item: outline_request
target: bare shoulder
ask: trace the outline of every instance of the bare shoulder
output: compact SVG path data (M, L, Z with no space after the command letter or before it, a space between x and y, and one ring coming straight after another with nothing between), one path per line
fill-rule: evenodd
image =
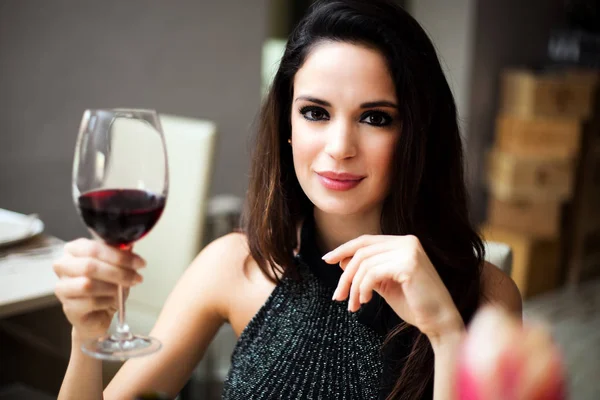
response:
M522 316L522 298L519 290L512 278L499 268L489 262L485 262L482 270L481 279L481 291L482 303L491 303L500 305L519 316Z
M238 281L240 276L243 272L245 263L246 265L250 254L245 234L239 233L230 233L215 240L206 246L193 261L188 269L192 277L197 277L210 282L211 287L218 289L216 293L224 293L231 292ZM222 290L225 286L228 290Z
M237 314L256 297L260 299L272 289L273 284L264 275L251 255L246 234L240 233L231 233L215 240L205 247L190 266L190 279L202 282L202 287L209 291L211 300L219 315L226 321L232 322L237 318Z
M238 271L250 254L246 237L243 233L230 233L215 240L206 246L193 261L190 268L218 275L233 273Z

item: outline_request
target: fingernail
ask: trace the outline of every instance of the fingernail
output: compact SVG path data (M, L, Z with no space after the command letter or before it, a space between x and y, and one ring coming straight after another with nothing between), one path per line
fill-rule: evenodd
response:
M141 258L135 258L133 264L134 268L137 269L141 268L146 266L146 261Z
M136 275L134 279L134 283L139 284L137 283L141 283L143 281L143 277L140 275Z
M322 257L323 260L327 261L327 260L330 256L331 252L329 252L324 255Z
M362 294L359 295L359 300L360 304L365 304L365 296Z
M337 287L333 294L332 299L333 300L335 301L338 294L339 289Z

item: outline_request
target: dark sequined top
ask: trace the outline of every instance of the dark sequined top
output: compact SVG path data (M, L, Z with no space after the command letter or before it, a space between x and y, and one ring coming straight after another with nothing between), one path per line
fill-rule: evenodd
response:
M338 302L331 300L342 271L337 265L330 265L321 260L321 253L316 244L313 218L308 218L303 225L301 236L301 250L295 259L301 279L283 278L241 334L231 358L231 367L223 388L223 399L233 400L300 399L385 399L392 388L404 358L410 353L411 338L397 338L392 346L382 347L386 334L401 321L378 295L356 313L348 313L348 301ZM432 398L432 388L422 398Z

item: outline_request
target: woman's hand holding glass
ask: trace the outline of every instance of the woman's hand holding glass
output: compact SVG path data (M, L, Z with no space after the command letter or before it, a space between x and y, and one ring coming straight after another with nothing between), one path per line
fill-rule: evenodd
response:
M101 242L87 239L78 239L66 244L64 255L54 263L54 270L59 278L55 292L62 304L65 315L74 328L74 335L83 340L88 340L105 334L109 328L112 319L118 308L118 285L127 289L143 281L140 271L147 263L141 257L130 251L119 249Z
M115 333L103 335L84 342L81 348L86 354L100 359L121 360L151 354L161 349L161 343L156 339L131 332L125 316L125 299L131 286L142 280L136 270L144 264L140 258L130 253L135 243L151 231L160 218L165 208L169 186L166 144L158 114L153 110L131 109L99 109L85 111L80 125L73 165L72 188L73 199L82 220L98 243L87 241L77 241L67 246L67 255L55 267L61 281L56 291L62 301L68 318L87 335L92 331L105 332L116 309L119 317Z

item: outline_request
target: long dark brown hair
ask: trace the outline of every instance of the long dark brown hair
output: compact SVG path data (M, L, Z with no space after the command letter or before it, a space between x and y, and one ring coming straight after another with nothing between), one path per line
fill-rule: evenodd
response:
M297 225L314 207L302 190L294 172L291 148L287 142L291 135L290 121L294 76L316 44L323 41L349 42L378 49L385 58L395 85L402 125L402 132L393 157L391 188L385 200L381 217L381 232L390 235L416 235L449 291L466 324L470 321L479 303L480 277L484 256L483 242L470 223L467 206L468 200L464 180L462 144L458 126L455 102L432 43L417 21L391 0L329 0L316 2L291 34L278 70L262 108L253 152L249 186L243 220L251 255L265 274L276 282L282 274L294 275L293 252L297 245ZM427 338L415 328L403 323L386 339L387 344L401 331L413 337L413 346L389 398L415 399L421 397L433 378L433 351Z

